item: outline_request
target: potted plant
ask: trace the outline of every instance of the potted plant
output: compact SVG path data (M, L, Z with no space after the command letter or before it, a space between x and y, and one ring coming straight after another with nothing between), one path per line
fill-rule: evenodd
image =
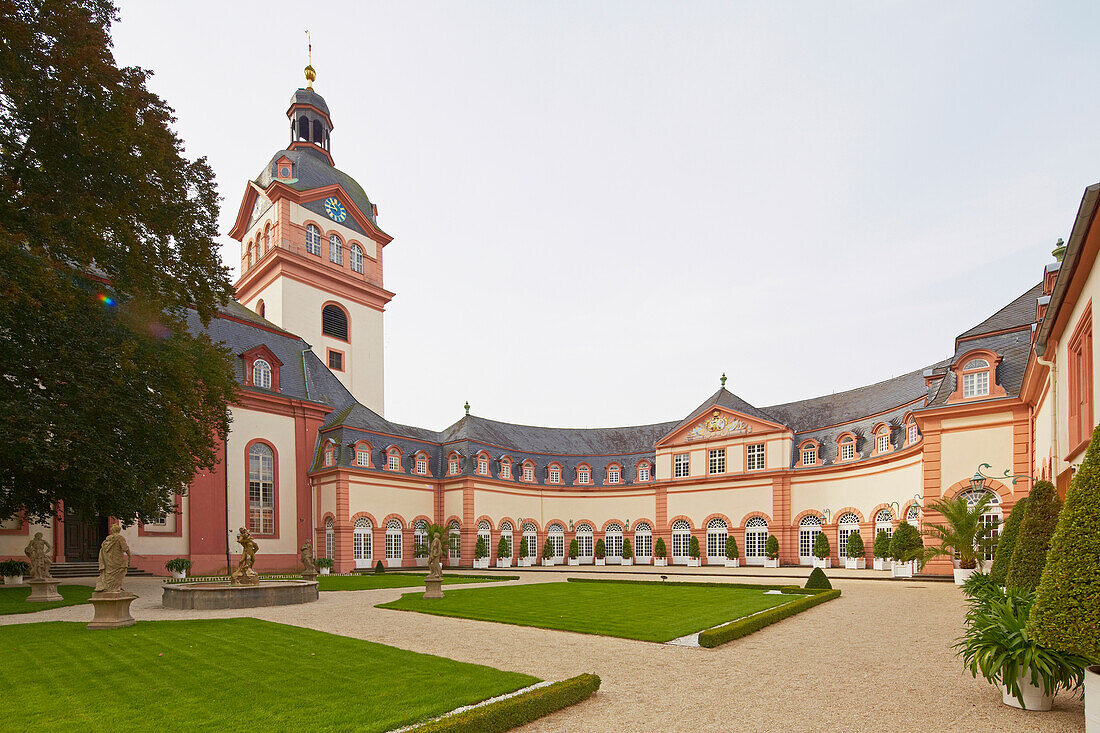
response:
M1094 431L1079 471L1074 476L1058 521L1026 631L1038 643L1047 648L1097 661L1100 657L1100 582L1100 490L1100 427ZM1100 663L1084 669L1085 733L1100 733Z
M602 537L596 541L594 550L595 562L595 566L605 566L606 546Z
M914 560L922 548L920 534L916 527L903 520L899 524L892 536L890 547L890 555L892 559L891 571L893 577L913 578L914 572Z
M865 557L865 547L860 533L858 531L850 533L846 543L845 552L846 556L845 561L845 569L865 569L866 558Z
M489 550L487 540L484 535L479 535L476 540L474 566L475 569L487 569L489 565Z
M663 538L658 537L654 545L654 557L653 564L657 567L663 567L667 566L667 549Z
M175 579L184 579L188 570L191 568L192 564L191 560L181 557L176 557L165 562L165 568L170 571Z
M824 532L817 532L813 545L812 551L814 556L813 563L813 568L822 568L826 569L830 568L831 558L831 548L828 538Z
M725 567L730 568L735 568L739 567L739 549L734 535L728 535L725 544Z
M519 547L519 555L517 559L517 563L519 567L530 567L529 548L526 537L521 539Z
M578 558L579 550L578 542L575 538L570 541L568 560L568 565L573 566L579 566L579 556Z
M413 552L415 561L417 567L427 567L428 546L427 543L419 542L414 542Z
M998 540L993 562L989 572L989 580L997 586L1004 587L1009 569L1012 563L1013 553L1026 510L1028 502L1028 497L1022 497L1016 503L1002 526L1002 530Z
M688 566L693 567L700 567L700 556L701 552L699 540L694 534L689 537L688 550L689 557L688 562Z
M928 507L943 516L944 523L928 522L924 532L932 541L931 546L925 548L921 554L922 560L943 556L953 559L955 584L959 587L979 565L981 557L992 548L992 544L995 540L994 525L983 523L982 516L988 508L993 497L986 493L972 507L962 495L950 500L937 500Z
M621 553L621 564L624 565L629 566L633 564L633 552L631 543L629 539L624 537Z
M764 568L779 568L779 554L780 550L778 538L774 535L769 535L765 545L765 553Z
M497 553L497 568L507 568L511 566L511 550L510 545L503 535L498 542Z
M880 529L877 534L873 546L874 570L884 570L888 569L886 565L889 560L890 552L890 536L885 529Z
M24 576L30 574L30 566L28 562L21 560L8 560L0 562L0 573L3 577L3 585L21 585Z
M542 553L543 563L544 566L552 566L555 564L554 559L554 551L553 544L548 536L545 542Z
M1051 540L1054 533L1062 506L1058 498L1055 486L1049 481L1037 481L1030 491L1026 512L1021 523L1005 585L1012 588L1034 590L1038 587L1047 558Z
M325 575L329 574L334 565L334 561L333 558L326 557L316 558L316 566L318 567L320 574Z

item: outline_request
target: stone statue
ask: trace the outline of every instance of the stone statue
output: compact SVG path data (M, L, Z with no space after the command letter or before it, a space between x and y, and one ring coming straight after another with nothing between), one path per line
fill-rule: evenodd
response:
M304 574L309 573L316 573L316 564L313 557L312 542L308 539L300 549L300 556Z
M100 574L94 589L96 593L123 593L122 581L132 560L131 552L125 539L121 534L121 527L117 524L113 524L110 529L109 535L102 543L99 555L99 566Z
M428 562L429 572L427 577L430 579L441 579L442 575L441 570L441 565L443 554L442 544L438 532L431 541L428 557Z
M251 536L250 531L242 527L238 530L237 541L242 547L242 554L237 569L232 573L231 580L232 585L259 585L259 578L253 567L258 546Z
M26 545L25 554L29 559L31 568L30 577L34 580L40 580L49 579L51 562L49 558L49 554L51 547L50 543L43 539L43 532L36 532L34 538Z

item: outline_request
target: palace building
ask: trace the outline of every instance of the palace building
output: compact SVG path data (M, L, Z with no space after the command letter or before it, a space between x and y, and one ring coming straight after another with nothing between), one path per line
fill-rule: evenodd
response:
M724 375L717 391L664 422L626 427L567 429L511 424L468 414L442 431L398 424L384 418L383 317L393 293L384 287L384 250L393 238L380 228L378 209L352 177L335 167L332 115L311 83L293 93L288 110L289 140L246 185L231 236L242 244L237 300L224 307L206 330L234 352L241 390L231 407L232 425L215 470L196 475L171 516L125 529L137 566L160 573L170 557L189 557L195 574L223 572L236 558L235 529L247 525L259 544L258 570L295 570L298 548L308 540L342 572L384 561L390 567L415 566L430 523L450 527L449 564L471 566L478 537L485 537L493 560L502 537L515 557L523 538L533 559L549 541L559 563L576 538L582 564L592 563L595 542L605 540L609 565L629 538L638 564L651 563L658 538L667 545L670 564L686 564L692 534L701 542L703 564L724 563L726 536L736 537L743 565L763 564L766 539L777 536L782 564L810 564L815 534L826 532L836 559L851 532L861 532L869 555L877 530L937 519L923 508L940 497L994 495L987 521L1004 517L1037 477L1054 479L1063 495L1094 427L1091 300L1100 287L1094 272L1100 229L1094 230L1100 184L1087 188L1067 243L1041 271L1041 281L955 338L950 355L898 377L842 393L770 406L753 406L726 388ZM94 560L107 522L86 523L62 516L42 527L14 518L0 524L0 557L17 557L34 531L51 534L58 563ZM949 574L950 564L942 561L927 565L925 573ZM999 478L974 477L981 462Z

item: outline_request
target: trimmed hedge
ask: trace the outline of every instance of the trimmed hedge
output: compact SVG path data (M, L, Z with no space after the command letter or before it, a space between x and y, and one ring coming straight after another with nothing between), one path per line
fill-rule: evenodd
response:
M861 558L865 557L865 547L860 533L857 531L850 534L847 540L845 550L845 554L847 558Z
M489 551L488 544L484 536L479 535L476 541L475 548L475 559L483 559L489 556Z
M817 531L812 550L814 557L824 559L830 557L831 553L830 543L824 531L818 532Z
M779 554L780 549L778 539L775 535L769 535L769 536L765 544L765 554L770 559L777 559Z
M1017 501L1004 524L995 552L994 559L989 572L990 580L997 586L1005 586L1008 573L1012 562L1014 550L1021 525L1027 508L1028 498L1024 497Z
M570 541L568 555L569 559L577 559L579 552L578 546L578 542L575 538Z
M693 559L699 559L701 554L700 542L697 536L691 535L689 539L688 548L688 554Z
M735 537L732 535L728 535L725 544L725 557L729 560L739 559L739 549Z
M594 549L594 555L596 559L605 559L606 553L606 546L602 537L596 541Z
M600 677L594 674L583 674L479 707L422 724L410 729L419 733L496 733L510 730L527 724L552 713L583 701L599 689L601 682Z
M811 589L807 590L795 585L755 584L751 583L723 583L695 581L654 581L635 579L600 578L594 577L568 577L566 582L589 583L610 583L643 584L671 586L685 586L729 588L729 587L745 589L768 590L781 590L786 593L814 594L822 591Z
M502 535L498 543L497 553L498 558L511 558L511 552L509 544L505 537Z
M805 586L806 589L815 590L828 590L832 589L831 583L824 572L821 568L814 568L809 577Z
M663 538L658 538L654 546L654 551L655 555L658 559L662 559L666 558L667 554L667 549Z
M872 553L875 558L885 559L890 557L890 537L886 530L880 528L874 540Z
M923 541L917 528L903 520L899 524L892 536L890 547L890 558L900 562L905 562L915 559L923 547Z
M1037 642L1046 647L1100 661L1100 534L1097 530L1100 525L1100 426L1094 432L1079 471L1073 479L1050 546L1050 560L1044 570L1027 626L1027 632Z
M1029 494L1029 499L1013 552L1011 564L1006 579L1006 586L1019 589L1034 590L1038 587L1047 559L1047 554L1052 536L1056 527L1061 505L1054 485L1048 481L1037 481Z
M621 557L624 559L633 559L633 552L632 545L629 538L623 537L623 543L621 553Z
M840 596L841 590L829 590L822 592L818 592L777 607L710 629L700 632L699 637L700 647L712 648L747 635L765 627Z

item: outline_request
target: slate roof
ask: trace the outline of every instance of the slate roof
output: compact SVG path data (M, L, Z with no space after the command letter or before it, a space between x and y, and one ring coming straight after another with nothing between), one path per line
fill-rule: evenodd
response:
M1043 283L1041 282L1026 291L1010 303L979 324L959 335L957 341L992 332L1014 328L1019 328L1035 322L1037 299L1043 295Z
M277 178L276 162L285 156L292 161L295 179L284 179L280 181L297 191L307 191L334 184L340 185L364 215L377 226L374 217L374 208L363 188L348 174L334 167L318 153L314 152L308 147L291 150L281 150L275 153L265 167L253 181L264 190Z
M693 423L717 406L723 407L757 419L773 423L785 424L783 420L775 417L765 411L755 407L729 391L723 386L694 410L685 418L677 423L665 433L664 437L676 431Z
M1031 330L1019 330L1012 332L965 341L959 347L957 357L973 349L983 348L990 349L1003 358L997 369L996 382L1006 389L1007 397L993 399L1002 399L1018 397L1020 392L1031 346ZM956 388L956 372L948 371L930 396L927 409L943 405Z
M331 116L327 104L322 96L311 89L303 88L298 88L293 94L290 102L290 106L297 104L306 104L314 106L321 110L327 115Z
M553 428L513 424L467 415L442 432L443 443L470 441L514 451L518 450L536 454L559 455L584 455L652 453L654 444L677 423L669 422L635 426L585 429L573 428Z

